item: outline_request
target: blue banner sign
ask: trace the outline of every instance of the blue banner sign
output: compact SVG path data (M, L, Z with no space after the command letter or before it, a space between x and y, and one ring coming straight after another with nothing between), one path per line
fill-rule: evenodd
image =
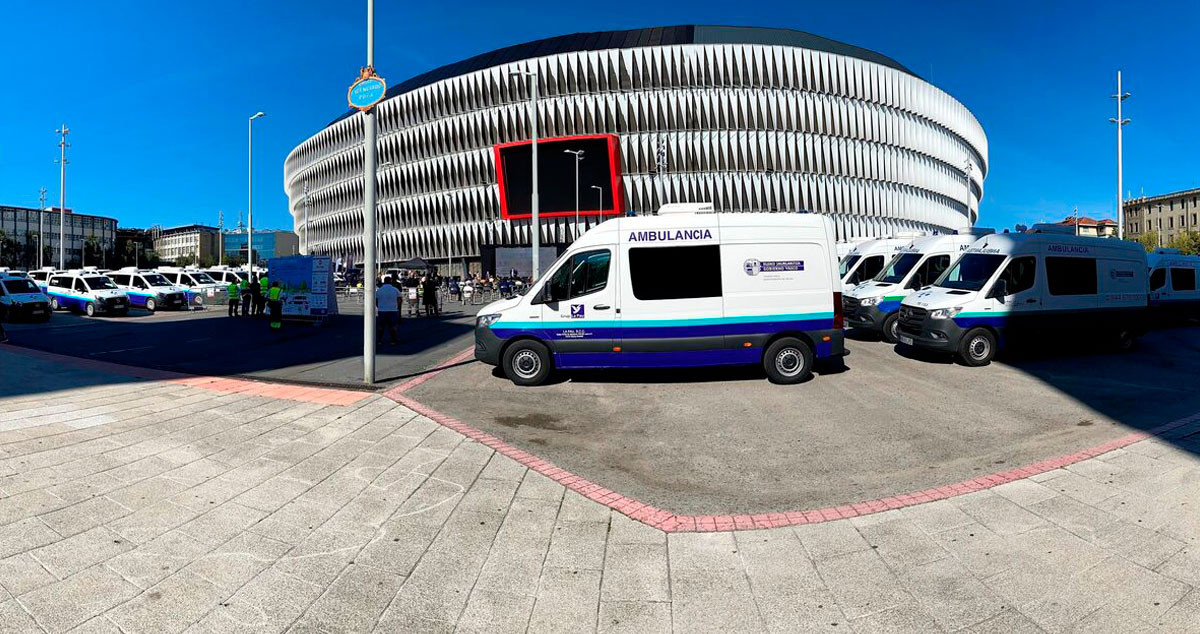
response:
M352 84L348 92L348 101L350 106L362 110L367 110L371 108L385 97L386 85L384 79L372 74L367 76L361 77Z

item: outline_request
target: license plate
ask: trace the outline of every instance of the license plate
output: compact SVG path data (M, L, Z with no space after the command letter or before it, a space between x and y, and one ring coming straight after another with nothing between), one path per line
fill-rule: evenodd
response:
M32 309L34 310L30 310L31 314L39 315L44 313L45 311L42 309Z
M915 343L911 337L903 336L898 337L900 342L905 345L912 345Z

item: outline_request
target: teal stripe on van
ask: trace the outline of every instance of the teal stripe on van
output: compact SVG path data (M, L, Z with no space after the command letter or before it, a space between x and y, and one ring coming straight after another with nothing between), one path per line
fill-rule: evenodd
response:
M722 317L714 318L647 320L592 320L584 319L537 322L533 319L523 322L502 321L491 325L492 329L523 329L535 324L540 328L574 327L586 326L596 328L642 328L702 326L808 320L825 319L833 319L834 312L816 312L812 313L777 314L771 315Z

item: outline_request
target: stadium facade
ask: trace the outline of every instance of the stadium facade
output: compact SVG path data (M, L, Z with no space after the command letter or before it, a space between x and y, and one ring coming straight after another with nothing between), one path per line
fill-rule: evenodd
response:
M565 245L579 232L616 214L654 212L663 202L710 202L720 211L809 211L833 217L839 238L882 235L905 230L952 230L974 225L988 167L986 137L978 121L961 103L893 60L874 52L798 31L742 27L680 26L568 35L508 47L445 66L392 86L379 106L378 241L382 263L416 257L476 261L490 247L528 245L531 181L530 72L538 83L539 208L542 244ZM284 183L297 233L310 252L362 260L362 116L351 110L296 147L285 160Z

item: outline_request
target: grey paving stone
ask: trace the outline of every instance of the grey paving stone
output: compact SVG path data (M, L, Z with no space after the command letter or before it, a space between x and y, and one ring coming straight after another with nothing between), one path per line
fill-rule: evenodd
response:
M912 600L899 581L880 557L870 550L850 553L816 561L816 567L826 585L833 594L839 607L847 618L854 619L906 603Z
M130 514L132 511L106 497L96 497L77 503L39 517L42 521L56 532L65 537L79 533L100 525L107 523Z
M455 509L429 547L430 551L487 553L490 549L503 519L500 515L493 513L480 513Z
M313 532L302 542L290 551L275 564L278 569L298 578L323 587L333 581L341 571L354 561L358 552L372 538L372 532L348 533L321 528Z
M166 532L183 525L200 514L196 511L165 500L141 509L107 524L107 526L127 540L140 544L149 541Z
M672 600L668 570L667 546L663 544L615 544L609 543L607 549L607 554L604 563L603 582L600 600L607 601L659 602Z
M1101 483L1070 471L1066 472L1045 484L1049 488L1061 494L1069 496L1087 504L1093 505L1116 494L1120 491L1112 486Z
M1117 520L1115 516L1065 495L1061 495L1029 506L1028 509L1055 524L1089 541L1095 541L1097 533L1104 529Z
M465 605L483 561L465 561L455 553L430 552L421 559L381 618L378 627L384 631L403 631L402 626L414 620L428 621L455 624Z
M671 605L667 603L641 602L600 602L597 632L604 634L666 634L672 632L671 619Z
M56 583L39 588L20 597L20 602L39 624L52 633L66 631L111 608L136 596L140 590L126 581L117 573L103 566L95 566Z
M193 559L186 565L188 570L229 592L236 590L272 565L290 549L291 545L247 532L241 534L215 549Z
M482 513L503 514L507 513L510 504L519 485L515 482L503 480L481 480L475 482L464 494L458 504L457 510Z
M55 542L61 539L60 535L49 527L38 518L28 518L16 522L0 526L0 557L4 558Z
M780 531L752 531L735 534L738 551L755 595L760 599L768 597L793 597L824 591L824 586L813 564L794 532L784 530Z
M1056 526L1046 526L1017 535L1008 536L1007 540L1011 546L1044 562L1064 574L1074 574L1097 564L1108 556L1102 549L1063 529Z
M918 566L949 557L948 553L939 546L937 542L907 519L898 519L893 521L881 522L857 528L864 538L889 565L895 569L901 569L913 566Z
M939 533L935 537L939 545L977 577L985 578L1009 569L1015 565L1020 565L1023 561L1016 556L1021 552L1007 540L997 535L978 523L967 525Z
M741 558L738 554L738 545L731 531L718 533L673 533L668 535L670 565L672 569L698 569L705 570L728 569L741 570L743 566Z
M314 602L296 624L297 630L308 627L331 632L369 632L398 591L404 581L402 577L369 567L350 565L330 585L323 595Z
M29 591L57 581L38 561L31 557L29 553L22 553L0 560L0 586L13 596L19 596Z
M1147 568L1154 569L1185 548L1185 543L1176 539L1125 521L1114 521L1095 533L1093 542L1107 551L1121 556Z
M365 545L355 558L358 563L375 567L402 576L407 576L427 550L440 529L440 526L414 521L409 518L402 518L384 523L374 540Z
M239 534L265 517L268 513L232 502L227 502L189 521L176 530L196 540L215 546L221 544Z
M1078 576L1082 582L1088 583L1100 594L1107 597L1110 606L1145 622L1154 622L1191 590L1191 586L1146 569L1120 557L1112 556Z
M975 522L972 518L948 500L938 500L936 501L900 509L902 514L924 532L931 534L960 527Z
M971 634L1041 634L1045 632L1032 621L1014 609L1010 608L983 622L970 627L967 631Z
M242 505L268 512L273 512L311 488L310 484L282 476L276 476L237 496L234 501Z
M1167 611L1156 623L1164 632L1179 633L1190 633L1200 631L1200 589L1193 589L1192 591Z
M921 607L913 601L882 610L850 621L854 631L865 634L882 634L918 632L939 632L943 631L932 617L924 612Z
M129 601L110 610L106 616L126 634L180 632L198 620L216 606L226 596L226 592L199 576L185 570L172 575Z
M1159 573L1188 584L1194 587L1200 588L1200 547L1188 546L1171 556L1154 569Z
M133 548L135 546L106 527L98 527L30 551L31 555L49 571L59 579L63 579L93 565L114 557Z
M559 518L564 521L589 522L608 522L611 511L608 507L588 499L578 493L569 490L564 493Z
M14 598L0 603L0 631L6 634L43 633L43 629L21 606Z
M517 497L533 498L556 502L561 501L566 489L562 485L532 470L528 470L517 492Z
M545 566L600 570L603 566L608 527L607 522L566 522L560 521L556 523L545 562Z
M529 621L528 631L532 633L595 632L597 607L600 596L601 571L548 567L543 570L540 581L536 586L536 598Z
M761 632L765 630L744 571L736 569L677 569L673 567L670 572L672 597L672 622L675 629L680 631L743 632Z
M519 484L524 477L527 468L514 460L507 457L499 453L494 453L488 463L480 474L480 479L495 479L515 482Z
M1004 600L981 583L964 567L953 559L944 559L919 566L909 567L898 575L911 594L921 605L926 613L930 614L944 630L953 631L984 621L1002 612L1007 605Z
M197 629L204 630L227 631L280 632L297 619L311 603L320 596L323 588L297 579L274 568L268 568L251 580L233 595L203 617Z
M472 593L464 610L458 621L455 631L466 634L525 633L534 602L534 597L521 594L513 594L487 590L476 589Z
M1065 581L1050 588L1040 597L1019 607L1020 612L1044 630L1051 632L1063 632L1072 631L1085 617L1104 605L1105 597L1091 588Z
M988 491L983 491L978 493L953 499L959 508L992 531L1001 535L1011 535L1023 533L1047 523L1044 519L999 495Z
M851 522L825 522L821 523L796 526L794 530L811 557L815 560L825 559L854 552L871 549L869 545Z
M1162 632L1159 628L1140 620L1127 612L1108 606L1102 606L1086 616L1074 627L1074 631L1085 632L1092 634L1148 634Z
M145 544L116 556L107 561L106 565L127 580L140 588L145 589L180 570L209 550L210 546L175 531L171 531Z
M609 543L623 544L628 543L655 544L665 544L667 540L667 533L613 511L610 515L610 524Z

